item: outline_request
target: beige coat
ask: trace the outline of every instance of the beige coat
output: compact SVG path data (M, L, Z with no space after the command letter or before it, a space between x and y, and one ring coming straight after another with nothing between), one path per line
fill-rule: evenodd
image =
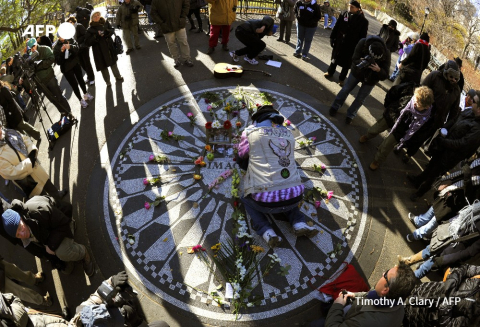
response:
M15 151L9 145L0 146L0 174L4 179L13 180L20 180L25 178L30 175L38 183L29 196L30 197L41 194L45 184L49 178L49 176L42 166L37 162L34 168L32 168L32 164L29 158L24 156L22 153L18 152L19 155L22 161L19 160ZM27 153L37 149L29 137L21 134L27 149Z
M208 9L209 7L209 19L211 25L231 25L236 19L236 13L237 12L233 11L234 6L236 8L238 4L238 0L206 0L209 4Z

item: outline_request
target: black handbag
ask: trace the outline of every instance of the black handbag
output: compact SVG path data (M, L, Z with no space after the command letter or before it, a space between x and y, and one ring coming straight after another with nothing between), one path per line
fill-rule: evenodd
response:
M124 52L123 48L123 44L121 38L117 35L114 33L115 36L114 41L114 47L117 55L119 55L123 53Z

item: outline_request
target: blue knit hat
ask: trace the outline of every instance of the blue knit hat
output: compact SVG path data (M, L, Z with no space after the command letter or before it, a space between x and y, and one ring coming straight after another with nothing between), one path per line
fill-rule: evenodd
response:
M16 233L20 222L20 215L16 212L14 210L8 209L2 214L2 222L5 230L10 236L15 238L16 237Z

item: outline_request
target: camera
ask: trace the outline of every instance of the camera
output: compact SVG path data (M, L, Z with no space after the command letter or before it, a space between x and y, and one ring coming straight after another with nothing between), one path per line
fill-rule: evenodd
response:
M346 305L351 305L353 302L352 298L349 297L346 301ZM344 298L347 293L348 295L348 291L344 289L341 290L341 291L344 296Z
M356 66L357 68L362 69L371 65L375 64L375 60L371 55L367 55L366 57L362 59L362 61L358 64Z

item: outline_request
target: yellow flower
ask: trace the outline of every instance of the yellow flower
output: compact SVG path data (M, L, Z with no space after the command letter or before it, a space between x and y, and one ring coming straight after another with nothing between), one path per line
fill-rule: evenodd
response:
M219 251L221 247L221 243L218 243L213 246L210 248L214 251Z
M256 253L264 252L264 248L260 246L252 245L251 246L251 250Z
M211 151L211 146L210 145L206 145L205 147L206 151Z

